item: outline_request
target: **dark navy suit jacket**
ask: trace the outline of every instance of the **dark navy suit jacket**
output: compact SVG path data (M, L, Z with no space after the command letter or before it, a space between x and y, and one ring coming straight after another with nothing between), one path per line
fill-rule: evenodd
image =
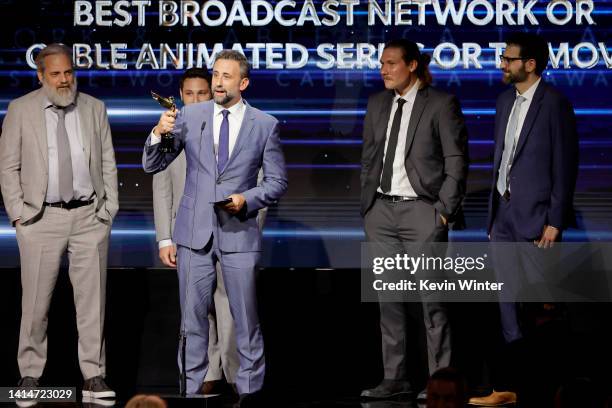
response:
M550 225L562 230L575 224L575 217L573 209L573 198L578 168L578 140L575 115L572 106L565 96L541 80L537 88L523 124L509 176L510 183L512 217L515 231L526 239L540 237L545 225ZM498 97L496 106L495 127L494 174L489 205L488 232L490 233L495 216L495 204L498 194L496 188L499 168L504 147L505 132L516 94L513 86Z

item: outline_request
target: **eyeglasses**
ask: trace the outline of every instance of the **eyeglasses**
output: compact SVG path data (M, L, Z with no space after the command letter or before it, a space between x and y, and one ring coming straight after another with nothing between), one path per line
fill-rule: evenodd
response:
M500 57L500 61L509 64L513 62L513 61L520 60L521 60L525 61L533 58L529 57L509 57L502 55Z

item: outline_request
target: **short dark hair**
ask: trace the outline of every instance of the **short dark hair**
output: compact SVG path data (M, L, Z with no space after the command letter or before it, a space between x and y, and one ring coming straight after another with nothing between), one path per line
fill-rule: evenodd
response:
M48 45L40 51L37 55L35 59L35 63L39 72L44 72L45 68L44 60L47 56L54 55L64 55L70 60L72 65L74 66L73 61L72 49L65 45L61 43L53 43Z
M416 75L420 80L428 85L432 83L432 77L429 68L429 64L432 58L427 54L422 54L419 49L418 45L414 42L403 38L389 41L385 46L384 49L391 48L397 48L402 50L403 58L406 64L408 64L412 61L416 61L417 63Z
M210 88L212 87L211 76L206 69L199 68L190 68L185 71L181 77L179 83L180 90L183 90L184 80L192 78L200 78L206 80Z
M517 32L509 35L506 40L506 47L511 45L519 47L520 51L520 57L525 58L534 59L536 63L535 73L540 76L547 66L549 59L549 49L546 40L542 37L536 34L521 32Z
M250 67L249 63L247 59L243 54L238 51L229 49L225 49L216 54L215 61L224 59L225 60L229 60L238 61L240 68L240 72L241 78L249 78Z

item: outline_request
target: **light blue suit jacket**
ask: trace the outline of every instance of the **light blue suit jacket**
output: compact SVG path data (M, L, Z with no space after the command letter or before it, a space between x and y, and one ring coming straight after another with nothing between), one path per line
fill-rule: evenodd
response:
M186 182L177 215L174 232L174 243L194 249L202 249L213 235L220 250L227 252L248 252L261 250L261 234L256 219L258 210L274 203L285 193L288 184L284 158L280 143L278 121L273 117L247 104L243 122L229 160L222 172L218 173L213 144L213 101L186 105L178 114L174 130L175 153L163 153L159 151L160 144L151 146L150 136L145 145L143 155L143 167L146 173L154 173L164 170L184 148L186 153L187 165ZM233 215L214 207L212 202L219 201L234 193L243 194L246 199L246 211ZM257 186L259 168L263 168L263 181Z

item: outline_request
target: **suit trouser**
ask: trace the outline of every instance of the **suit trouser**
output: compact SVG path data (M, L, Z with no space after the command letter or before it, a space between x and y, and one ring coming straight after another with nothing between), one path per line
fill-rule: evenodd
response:
M181 307L186 338L186 365L187 393L194 394L198 392L208 370L208 355L201 350L208 350L209 321L207 317L212 305L216 279L216 264L220 262L231 312L235 325L236 341L238 349L240 365L235 380L237 389L240 394L256 392L262 388L265 371L264 346L258 317L255 281L255 266L260 256L260 252L223 253L218 248L212 238L205 248L197 251L178 245L178 272ZM179 367L181 366L179 349Z
M27 376L38 378L42 375L47 355L47 336L48 310L57 279L62 256L67 250L69 262L69 275L73 288L78 334L78 353L80 368L85 379L97 376L105 376L105 350L103 334L104 326L107 254L110 226L103 223L95 217L93 204L70 210L45 206L41 219L28 225L17 225L16 232L21 261L22 301L22 313L18 352L18 363L22 377Z
M234 331L234 324L226 291L221 268L221 264L217 262L216 269L216 276L217 282L213 297L214 301L214 313L209 313L208 317L209 323L209 343L208 352L209 366L204 381L209 381L220 380L224 373L226 381L234 384L236 373L239 367L239 358L236 345L236 339ZM263 230L268 209L264 207L258 211L257 220L260 231Z
M209 381L220 380L224 375L226 380L230 383L234 383L237 370L239 366L239 358L236 345L236 339L234 329L234 322L231 314L229 302L225 287L220 263L216 264L216 288L213 295L214 303L214 311L208 314L209 328L209 342L208 353L209 365L204 381Z
M532 244L534 237L528 238L523 236L515 230L512 214L512 199L508 200L496 195L494 203L495 214L491 230L491 241L499 243L515 243L511 245L492 245L493 263L497 279L504 282L509 297L518 296L523 285L544 280L543 276L546 262L546 252ZM498 390L513 389L518 378L522 355L522 345L519 341L523 336L516 303L507 301L499 303L502 333L505 344L499 345L496 355L493 360L493 378L494 388Z
M368 242L383 243L385 247L397 247L394 244L424 242L446 242L448 238L448 229L442 225L437 212L434 207L420 200L394 203L376 198L372 208L365 215L365 229ZM380 320L384 374L385 379L406 379L410 361L407 357L407 348L409 309L410 303L402 302L389 302L380 300ZM451 357L451 334L445 305L437 302L424 302L422 306L426 333L429 371L430 375L439 369L450 365Z
M546 269L546 252L531 244L536 237L523 237L515 230L512 215L512 201L498 196L495 203L495 214L491 231L491 242L499 242L516 243L517 245L506 245L499 248L494 245L492 253L495 271L498 279L504 282L507 292L518 295L522 285L539 281L546 281L543 276ZM504 339L508 344L523 337L517 313L516 303L510 302L501 302L499 306Z

